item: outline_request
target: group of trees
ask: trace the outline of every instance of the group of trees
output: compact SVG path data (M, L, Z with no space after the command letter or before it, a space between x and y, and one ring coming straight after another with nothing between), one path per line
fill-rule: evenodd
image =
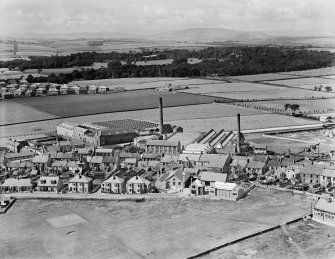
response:
M320 86L315 85L314 88L315 91L321 91L323 89L323 85L318 85ZM333 91L332 87L330 86L326 86L325 89L328 93L329 92Z
M289 108L292 112L292 114L295 114L296 111L299 110L300 106L299 104L286 104L284 105L284 109L286 112Z
M47 80L51 82L64 83L74 80L87 80L113 78L136 77L196 77L212 75L227 76L278 72L311 69L323 67L331 65L335 57L335 54L325 51L311 51L303 49L296 49L285 47L280 47L258 46L254 47L244 46L240 47L212 47L200 50L165 50L161 51L155 50L149 51L121 53L116 52L106 53L86 52L73 54L66 56L38 57L31 57L31 61L17 60L6 62L0 62L0 67L17 67L22 71L29 68L39 69L52 68L79 67L71 73L57 75L53 74L47 78L31 79L37 81L43 81ZM172 64L156 65L137 65L133 63L139 60L163 59L173 58ZM88 68L84 66L91 66L95 62L105 62L108 61L108 68L102 67L98 69ZM197 58L203 60L199 63L195 64L188 64L188 58Z

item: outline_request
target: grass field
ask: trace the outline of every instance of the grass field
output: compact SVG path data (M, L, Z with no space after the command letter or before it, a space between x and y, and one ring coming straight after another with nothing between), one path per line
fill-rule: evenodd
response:
M220 81L203 79L174 78L165 77L161 78L129 78L109 79L97 80L79 81L75 81L68 84L73 85L73 84L82 85L103 85L107 86L120 85L124 86L126 90L148 89L149 88L154 89L160 87L167 86L165 85L170 84L173 86L186 86L191 87L200 85L201 86L207 84L220 84Z
M249 234L306 214L310 207L310 200L304 197L276 191L256 188L249 193L248 197L238 202L226 201L211 201L200 198L152 198L143 203L110 201L70 201L18 200L6 214L1 216L0 225L0 239L5 241L0 243L3 258L68 258L72 257L81 258L131 258L184 258L204 251L238 237Z
M190 85L189 88L181 91L184 92L198 94L204 94L227 93L236 93L247 94L250 92L261 92L265 91L281 89L275 86L265 85L266 84L248 83L223 83L219 81L215 81L213 80L210 85L209 83L205 84L195 85Z
M284 227L241 242L216 251L206 256L200 257L204 259L214 259L225 258L229 259L236 258L269 258L273 259L280 258L294 259L301 258L312 259L316 258L331 259L335 257L335 229L331 227L309 220L306 221L301 221Z
M308 90L304 89L292 88L287 88L277 87L276 89L252 91L237 92L217 93L210 93L205 95L217 97L224 97L233 99L246 100L246 99L253 100L251 99L260 100L270 98L309 98L316 97L320 98L325 97L335 97L335 93L331 93L315 91Z
M230 78L239 80L252 82L255 81L261 81L274 80L278 80L297 77L298 76L293 75L289 75L277 73L268 73L266 74L247 75L240 76L236 76L230 77Z
M176 121L176 125L178 125L178 121L188 119L198 119L211 118L215 121L215 118L224 117L229 120L230 116L235 117L238 112L243 116L247 116L255 114L264 114L263 111L248 109L220 104L199 104L197 105L193 105L178 107L170 107L164 108L164 120L167 124L170 121ZM122 112L109 113L94 115L90 115L66 119L77 123L94 122L130 118L146 120L155 122L159 122L159 112L158 107L156 109ZM18 135L30 133L35 133L41 131L46 131L55 130L57 125L65 119L55 119L55 120L32 123L5 127L0 127L0 137ZM16 106L21 109L23 106ZM5 121L4 123L9 123Z
M13 99L15 102L30 106L43 111L49 113L62 117L80 116L93 114L115 112L122 111L154 108L158 107L158 98L162 96L165 107L171 106L188 105L192 104L209 103L213 102L213 98L204 96L191 95L183 93L166 93L150 90L137 90L139 91L124 92L109 94L81 95L52 96L48 97L22 98Z
M313 87L311 87L312 90L314 86L315 85L319 85L321 84L325 86L330 84L334 84L335 83L335 79L325 78L318 77L314 77L312 78L305 78L293 79L283 80L273 81L269 81L269 83L280 84L278 85L295 86L305 86L303 85L312 86L313 84Z
M7 100L1 100L0 103L0 124L18 123L23 122L35 120L49 119L53 118L57 118L57 116L37 110L31 107L30 107L17 103Z
M292 126L304 125L309 124L316 124L320 122L300 118L292 117L284 115L272 114L258 114L256 115L250 115L241 117L241 130L247 130L256 129L277 127ZM174 121L170 121L170 123L180 126L184 128L184 132L205 132L213 128L215 130L225 129L226 130L237 130L236 115L231 117L212 118L204 119L189 119Z
M332 66L330 67L315 69L299 71L295 71L282 73L281 74L289 75L304 76L308 77L311 76L316 76L331 75L335 75L335 66Z
M303 111L315 113L318 111L321 112L327 112L328 109L330 113L331 112L334 112L335 108L335 99L324 99L320 100L296 100L268 101L261 101L248 103L248 104L265 107L271 108L284 109L284 105L288 103L295 104L299 104L300 106L300 111ZM290 109L288 109L288 112L290 112Z

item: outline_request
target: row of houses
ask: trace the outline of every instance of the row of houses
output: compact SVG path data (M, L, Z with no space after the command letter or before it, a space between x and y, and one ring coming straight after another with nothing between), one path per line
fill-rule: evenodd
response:
M80 94L93 94L98 93L117 92L121 92L125 90L123 86L117 85L109 86L83 85L71 85L65 84L43 83L36 83L30 84L25 80L20 80L20 83L12 82L7 84L3 82L0 88L0 93L3 98L7 98L20 97L24 96L27 97L34 96L57 95Z

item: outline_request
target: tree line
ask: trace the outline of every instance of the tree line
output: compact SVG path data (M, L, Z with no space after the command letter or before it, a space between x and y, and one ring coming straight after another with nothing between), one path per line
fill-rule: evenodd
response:
M17 60L6 62L0 62L0 67L18 67L21 71L30 68L38 69L53 68L78 67L71 73L57 75L53 74L46 78L33 79L43 81L47 80L57 83L65 83L74 80L87 80L113 78L142 77L200 77L212 75L225 76L230 76L290 71L313 69L332 65L335 57L335 54L327 51L316 51L286 47L254 46L241 46L237 47L212 47L199 50L144 50L140 52L134 52L120 53L116 52L106 53L86 52L73 54L66 56L38 57L30 57L31 61ZM159 59L172 59L174 61L170 64L158 65L136 65L135 61ZM105 62L109 60L107 68L102 67L98 69L88 68L84 66L91 66L95 62ZM203 60L199 63L195 64L188 64L188 58L197 58Z

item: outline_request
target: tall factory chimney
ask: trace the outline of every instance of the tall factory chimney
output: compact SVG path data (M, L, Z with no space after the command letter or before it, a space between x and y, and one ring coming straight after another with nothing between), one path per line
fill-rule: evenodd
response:
M238 112L237 117L237 128L238 126L237 135L237 153L241 153L241 141L240 136L241 138L240 134L241 136L240 121L240 115Z
M160 134L163 134L164 133L163 128L163 110L162 97L160 97L159 100L159 109L160 119L159 130Z

